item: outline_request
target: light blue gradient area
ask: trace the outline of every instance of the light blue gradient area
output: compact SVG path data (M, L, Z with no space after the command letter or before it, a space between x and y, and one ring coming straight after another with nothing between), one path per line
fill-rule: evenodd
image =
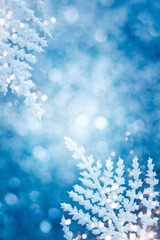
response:
M57 0L47 0L45 10L53 38L48 40L48 47L45 52L38 57L38 62L34 68L33 79L37 86L37 91L48 96L48 100L44 103L45 114L41 122L34 118L29 110L23 105L23 99L18 101L10 94L4 98L1 94L0 115L1 126L0 133L1 155L0 172L1 176L0 205L0 240L62 240L62 231L59 223L62 213L59 202L69 201L67 191L71 190L78 178L77 164L65 148L63 136L70 137L80 145L86 147L86 154L93 154L96 160L101 159L103 163L109 156L114 155L115 165L119 155L125 159L126 170L131 167L131 160L134 155L139 155L141 171L146 171L146 164L149 156L153 158L158 176L160 179L160 150L159 146L160 138L160 22L159 14L160 10L160 4L158 0L151 1L139 0L130 1L106 0L81 1ZM54 24L49 20L53 17L57 19Z

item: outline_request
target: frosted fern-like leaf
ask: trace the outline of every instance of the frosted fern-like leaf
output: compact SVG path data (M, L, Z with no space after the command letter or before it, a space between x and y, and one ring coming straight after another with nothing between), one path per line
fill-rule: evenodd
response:
M124 178L124 162L120 157L115 170L113 162L110 157L106 162L104 171L100 162L95 162L92 156L86 157L84 148L78 148L77 144L69 138L65 138L67 148L73 152L73 158L80 159L79 167L81 171L81 176L80 180L83 184L74 186L74 190L69 193L70 198L75 202L76 207L66 203L62 204L62 209L72 216L72 220L76 221L83 226L95 236L95 239L110 240L118 240L139 239L144 240L155 239L156 232L153 231L158 222L158 218L154 216L155 211L159 205L158 199L159 193L154 190L154 186L158 184L158 180L155 178L156 174L153 169L154 165L150 157L148 161L148 168L144 182L141 177L141 172L139 167L138 158L134 157L132 164L132 169L130 173L130 177L126 185L127 178ZM72 240L74 235L69 229L63 216L62 223L65 239Z
M32 91L34 84L31 79L32 75L31 72L32 68L31 65L36 63L35 52L39 53L42 52L44 47L47 46L46 40L39 34L42 32L49 35L48 28L41 21L37 16L36 18L34 11L29 8L27 4L27 0L0 0L0 91L4 92L5 95L8 91L8 88L10 88L12 92L20 96L25 96L25 104L30 107L33 113L39 118L41 118L42 110L38 102L38 98L36 94ZM40 1L39 5L42 6L42 1Z

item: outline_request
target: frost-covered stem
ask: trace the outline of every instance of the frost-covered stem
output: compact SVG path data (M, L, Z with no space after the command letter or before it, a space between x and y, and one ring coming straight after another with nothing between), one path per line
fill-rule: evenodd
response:
M115 226L118 232L121 232L122 230L118 220L118 218L115 214L113 210L109 204L107 204L107 201L106 196L103 192L103 190L102 186L101 186L98 178L92 166L92 164L84 155L84 149L82 148L78 148L76 144L70 139L65 137L66 143L67 146L69 150L74 152L73 157L77 159L81 159L84 164L85 164L86 168L89 172L90 176L94 183L102 200L103 201L104 201L106 209L107 209L110 215L113 220Z
M131 190L128 190L126 193L126 197L127 195L128 199L124 199L123 203L123 207L125 210L123 213L124 216L125 213L125 217L123 216L123 225L125 233L132 232L134 228L137 233L139 232L139 227L137 221L137 217L135 211L138 210L138 206L136 202L136 201L140 195L141 192L137 192L139 188L140 187L142 186L142 182L139 178L139 177L141 173L139 167L138 158L136 157L138 156L134 157L132 165L133 168L131 173L133 178L133 180L130 180L128 185L130 186ZM130 222L131 224L129 227L126 223L126 222ZM135 226L135 228L133 224L137 224Z
M98 178L93 176L95 176L95 173L90 163L84 155L82 157L81 155L81 160L85 163L94 183L102 200L103 202L104 200L105 206L109 212L109 214L112 218L115 226L120 233L121 231L121 227L119 223L118 224L118 219L113 210L109 204L107 204L106 199L107 201L106 196L103 192L103 190L102 186L101 186Z

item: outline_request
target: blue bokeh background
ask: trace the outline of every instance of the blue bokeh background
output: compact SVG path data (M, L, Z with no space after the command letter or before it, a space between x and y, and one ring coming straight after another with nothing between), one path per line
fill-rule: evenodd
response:
M146 171L146 164L149 156L154 159L155 169L160 179L160 150L159 146L160 138L160 33L160 1L134 0L127 1L111 0L94 0L90 1L82 0L46 0L45 9L46 14L53 38L48 40L48 46L43 54L38 56L38 61L33 71L33 80L36 84L38 93L47 95L48 99L44 104L45 113L42 121L37 120L25 106L22 99L18 99L9 93L6 97L0 94L0 120L1 124L0 133L0 233L0 240L63 240L60 222L62 214L60 203L70 201L67 193L77 181L78 177L77 163L72 159L71 155L65 148L63 136L71 137L81 146L85 146L87 154L92 154L96 159L100 159L104 163L108 157L115 154L112 158L116 162L119 156L125 159L126 169L131 166L131 160L134 155L138 155L142 171ZM57 19L54 24L49 20L53 17ZM160 185L156 188L160 191Z

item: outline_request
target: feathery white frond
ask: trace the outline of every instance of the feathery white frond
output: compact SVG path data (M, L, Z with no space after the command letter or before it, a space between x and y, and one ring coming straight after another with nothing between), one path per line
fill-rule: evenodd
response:
M10 87L12 93L16 93L17 95L25 97L25 104L31 107L33 113L40 119L43 112L42 113L38 100L38 96L34 93L33 88L35 86L31 79L32 75L31 72L32 68L32 64L36 63L35 52L40 53L47 44L46 40L40 36L40 32L43 32L45 34L49 34L48 28L43 24L39 18L35 16L34 11L30 9L25 1L17 0L1 0L0 3L0 91L3 91L5 95Z
M154 166L151 159L148 160L148 170L146 176L146 182L147 186L142 182L140 169L137 156L133 158L132 165L132 170L130 173L131 178L126 185L124 174L124 162L120 157L117 163L117 167L114 171L114 164L110 157L106 162L106 166L103 171L100 161L95 162L92 156L86 157L84 148L79 148L76 143L69 138L65 138L67 148L73 152L73 158L81 160L78 166L81 171L81 176L80 180L83 186L77 184L74 186L74 190L69 193L70 198L75 202L79 204L79 207L64 203L62 205L63 210L73 217L71 218L77 221L81 225L86 227L86 229L91 231L91 233L100 239L104 240L109 239L117 240L122 239L142 239L149 240L154 234L152 227L157 223L158 219L153 215L155 210L159 205L158 200L157 202L158 193L153 190L158 181L155 177L156 173L152 170ZM66 228L64 237L68 239L66 233ZM72 236L70 231L68 236Z

